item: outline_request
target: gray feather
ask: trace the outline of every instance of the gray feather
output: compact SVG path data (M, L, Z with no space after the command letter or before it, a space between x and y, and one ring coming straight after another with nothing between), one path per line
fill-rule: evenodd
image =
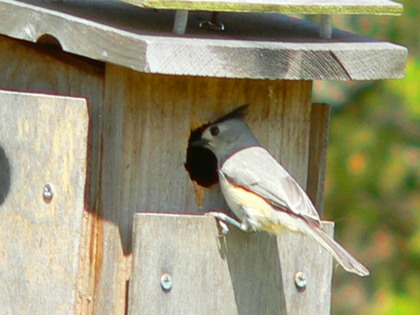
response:
M276 208L307 219L311 224L320 225L320 220L317 211L306 194L296 181L292 177L274 158L264 147L254 146L238 151L227 159L223 164L220 169L228 180L235 184L253 192L261 196Z
M241 150L233 155L222 165L221 170L227 179L232 183L257 194L262 197L272 205L274 210L287 212L296 218L294 219L290 218L293 223L294 228L312 237L328 251L342 265L345 270L355 273L361 276L369 275L369 271L355 258L349 253L339 244L328 236L321 226L320 220L315 208L312 203L303 190L291 176L271 155L267 150L261 147L251 147Z

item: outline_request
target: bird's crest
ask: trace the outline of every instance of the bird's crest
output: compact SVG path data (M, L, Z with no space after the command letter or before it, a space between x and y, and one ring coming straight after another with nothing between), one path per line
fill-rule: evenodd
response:
M243 105L238 107L215 121L214 124L220 123L231 119L240 119L242 120L246 115L248 110L249 104L245 104Z

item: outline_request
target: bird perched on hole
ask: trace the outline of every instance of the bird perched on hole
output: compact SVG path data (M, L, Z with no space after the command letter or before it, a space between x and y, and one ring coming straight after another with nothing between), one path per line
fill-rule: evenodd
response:
M305 234L311 237L327 250L345 270L363 276L369 275L369 271L338 243L328 236L322 227L318 213L307 195L295 180L281 164L277 162L267 150L263 148L243 120L247 107L244 105L221 118L206 128L195 145L202 145L212 151L217 157L219 181L221 190L228 205L240 221L232 218L221 212L211 212L215 217L222 221L236 226L243 231L265 231L275 234L287 229Z

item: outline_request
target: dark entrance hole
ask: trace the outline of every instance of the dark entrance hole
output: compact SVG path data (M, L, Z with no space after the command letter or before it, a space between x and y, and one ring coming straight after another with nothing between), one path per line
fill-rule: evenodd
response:
M217 160L214 154L210 150L205 148L201 146L196 146L190 145L195 141L200 140L202 133L208 125L212 123L207 123L191 131L188 143L186 158L185 167L189 174L191 179L196 182L201 186L208 187L214 184L218 183L217 164Z

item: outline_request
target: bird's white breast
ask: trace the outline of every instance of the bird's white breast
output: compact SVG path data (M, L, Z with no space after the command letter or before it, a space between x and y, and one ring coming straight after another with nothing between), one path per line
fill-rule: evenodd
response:
M236 188L227 180L222 171L219 170L219 181L221 190L226 201L229 207L240 220L242 220L243 216L243 211L241 207L241 201Z
M281 225L278 219L278 214L265 199L249 190L231 183L229 181L224 175L222 171L219 171L219 178L221 189L226 201L230 208L241 221L244 222L244 216L248 226L255 230L265 230L270 232L275 231L279 231Z

